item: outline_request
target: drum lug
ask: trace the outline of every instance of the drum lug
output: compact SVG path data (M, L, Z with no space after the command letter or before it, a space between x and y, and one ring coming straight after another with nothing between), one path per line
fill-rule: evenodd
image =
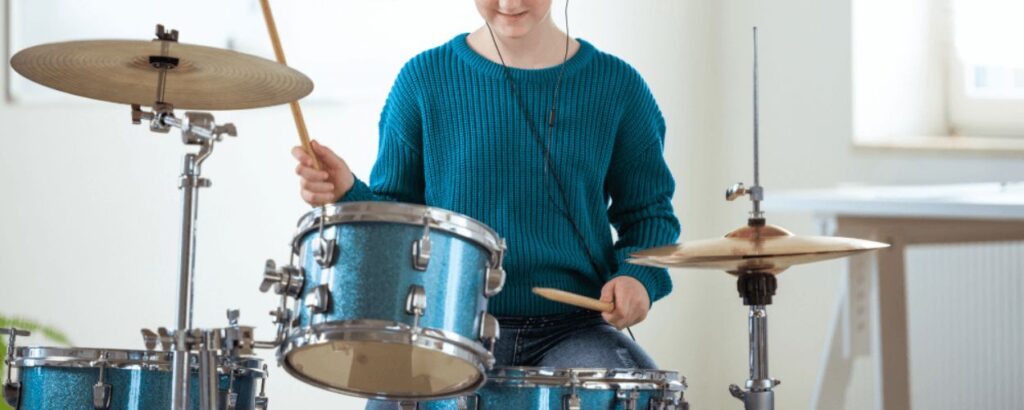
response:
M333 239L326 239L320 236L316 241L317 243L314 252L314 258L321 267L326 269L334 265L337 254L337 242Z
M3 386L3 397L6 403L10 406L15 409L19 408L20 401L21 383L19 382L14 382L6 381Z
M486 279L484 294L487 297L492 297L499 293L503 288L506 278L506 271L500 266L493 268L487 268Z
M493 354L495 345L500 336L500 324L496 318L486 312L482 312L481 314L480 337L481 341L485 342L490 352Z
M421 271L425 271L429 265L432 246L430 236L430 219L429 213L424 215L423 219L424 225L424 230L421 238L412 242L412 264L414 269Z
M6 378L3 386L3 390L2 394L5 402L15 409L19 409L20 400L21 382L12 382L11 375L14 364L14 356L16 349L16 340L17 336L30 336L31 332L12 327L10 328L0 328L0 334L8 335L7 352L4 362L7 368Z
M639 398L639 392L635 390L618 390L616 393L616 397L618 400L623 402L622 410L637 410L637 405Z
M480 410L479 409L480 398L479 393L473 396L475 400L473 402L472 409L470 407L470 396L458 396L456 403L457 410Z
M112 386L104 382L105 371L107 366L107 353L105 352L100 355L98 362L99 372L98 382L93 386L93 405L96 410L102 410L109 409L112 395Z
M321 284L311 289L309 293L306 294L305 303L306 307L310 308L312 312L317 314L327 312L330 308L330 290L326 284Z
M414 335L419 333L419 321L427 307L427 300L424 287L417 285L410 285L407 295L405 306L405 311L406 313L414 316L413 320L412 331Z
M417 402L411 401L401 401L397 404L401 410L417 410L419 406Z
M260 390L259 395L255 397L254 406L255 410L268 410L269 400L265 393L265 386L267 374L267 366L265 363L262 367L263 371L263 377L260 382Z
M582 410L581 402L581 398L574 392L569 395L565 396L565 402L564 406L565 410Z

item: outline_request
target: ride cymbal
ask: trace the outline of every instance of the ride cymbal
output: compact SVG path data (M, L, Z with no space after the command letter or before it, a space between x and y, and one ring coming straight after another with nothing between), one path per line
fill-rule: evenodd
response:
M313 91L313 82L299 71L266 59L233 51L161 40L146 41L124 40L89 40L45 44L22 50L13 56L11 64L15 71L33 81L57 90L84 97L118 103L152 106L157 99L159 70L154 64L172 62L173 68L167 69L163 101L179 109L212 110L226 110L264 107L296 101Z

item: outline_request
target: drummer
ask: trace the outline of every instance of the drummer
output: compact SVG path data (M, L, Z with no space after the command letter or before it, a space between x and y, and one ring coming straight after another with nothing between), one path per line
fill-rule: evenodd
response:
M652 360L630 337L619 331L645 319L653 303L673 290L667 270L623 263L632 251L675 243L680 229L671 204L675 183L663 156L665 121L642 76L627 63L583 40L571 38L553 23L550 0L475 0L485 24L470 34L459 34L446 43L415 56L401 70L384 105L379 124L379 154L368 181L355 176L341 156L315 141L311 145L324 170L315 170L312 158L300 147L293 148L303 199L312 205L354 201L394 201L421 204L462 213L489 225L509 242L504 266L508 273L505 289L489 301L489 311L500 319L501 337L494 351L497 366L529 366L623 368L658 368ZM600 314L541 299L530 293L533 287L556 288L614 302L614 311ZM610 226L618 233L614 241Z

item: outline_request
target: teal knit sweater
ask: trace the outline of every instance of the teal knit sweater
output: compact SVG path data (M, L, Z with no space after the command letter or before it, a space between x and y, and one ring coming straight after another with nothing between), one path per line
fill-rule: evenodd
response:
M637 71L620 59L600 51L582 39L579 51L567 61L558 101L556 125L549 129L546 121L560 66L543 69L509 69L530 114L549 147L555 171L563 181L571 212L598 266L596 272L564 212L558 186L545 168L543 152L518 105L501 66L482 57L469 47L464 33L445 44L415 56L401 70L386 101L379 124L379 153L368 184L359 179L341 201L387 200L423 204L465 214L490 226L507 240L508 250L504 263L508 276L504 289L488 303L490 313L502 316L531 316L570 312L576 308L545 300L530 293L533 286L552 287L597 298L604 283L617 276L628 275L643 283L652 302L670 293L673 284L666 270L623 263L632 251L676 242L680 228L670 203L675 184L663 156L665 121L650 91ZM611 227L615 228L619 238L614 241Z

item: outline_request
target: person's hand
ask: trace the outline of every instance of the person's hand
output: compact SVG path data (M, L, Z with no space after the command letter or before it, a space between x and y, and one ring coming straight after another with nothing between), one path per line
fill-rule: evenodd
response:
M635 278L627 276L619 276L606 283L602 289L600 300L615 303L614 311L602 313L603 318L619 330L637 324L645 319L650 307L650 299L644 285Z
M354 176L345 161L331 150L315 141L311 141L311 147L319 160L322 170L317 170L314 166L313 158L300 146L292 148L292 154L299 163L295 171L300 178L301 196L303 200L311 205L316 206L336 202L346 194L354 184Z

